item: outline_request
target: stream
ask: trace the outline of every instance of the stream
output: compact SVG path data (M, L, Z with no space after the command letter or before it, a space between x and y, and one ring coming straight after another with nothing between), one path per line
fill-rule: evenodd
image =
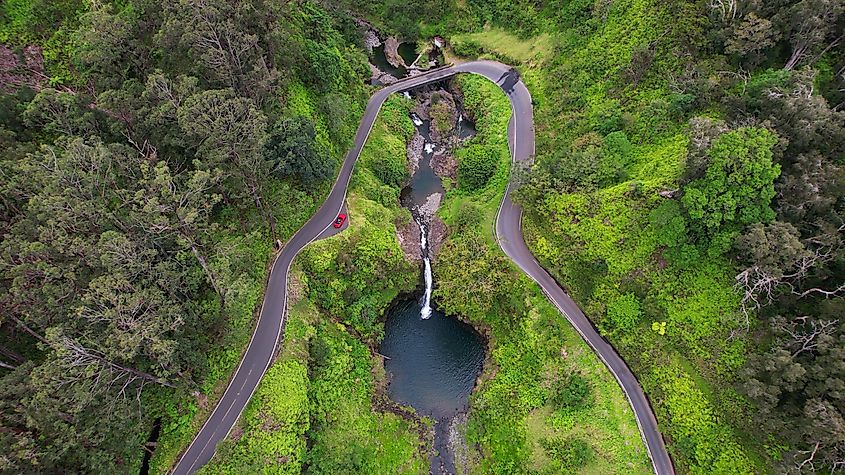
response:
M382 44L373 48L370 60L380 71L387 73L396 78L403 78L407 73L407 69L400 67L395 67L389 63L386 57L384 50L385 46L383 42ZM380 85L380 83L374 83L374 85Z
M471 326L438 310L431 298L433 286L431 236L432 223L445 191L441 180L432 167L431 162L433 156L444 151L445 144L433 142L431 121L412 113L410 118L423 141L421 155L409 182L400 195L400 203L409 210L420 231L419 238L423 287L418 298L401 298L392 305L387 315L384 338L378 351L385 356L385 368L389 376L388 395L392 400L412 407L421 415L431 417L435 422L434 446L436 451L430 462L430 472L434 474L455 473L455 458L450 442L451 427L454 420L467 412L470 395L481 372L486 351L483 337ZM455 125L454 135L459 138L470 138L475 132L473 125L461 112Z
M407 67L393 65L388 61L385 49L385 43L382 42L376 46L372 46L369 57L369 61L380 73L393 77L387 81L381 76L371 78L370 84L377 86L389 84L394 80L403 78L409 75L409 72L423 70L443 64L444 60L442 50L438 47L432 48L424 58L421 58L416 51L416 44L408 42L404 42L399 44L396 51ZM424 59L422 62L417 59Z

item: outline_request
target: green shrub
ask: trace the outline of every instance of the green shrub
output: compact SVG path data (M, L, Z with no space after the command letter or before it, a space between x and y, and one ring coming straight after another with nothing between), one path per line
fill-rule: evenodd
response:
M590 406L592 402L591 397L591 387L588 379L578 373L574 373L559 380L553 390L551 401L554 406L559 409L582 409Z
M434 296L446 313L466 316L474 321L480 322L488 318L497 318L494 310L500 302L507 302L507 297L513 294L517 286L509 276L511 268L506 257L490 248L478 235L473 234L458 240L449 240L442 247L438 260L439 264L435 268L435 280L438 284L434 291Z
M397 157L390 154L381 154L372 159L369 164L375 176L381 181L387 185L392 187L401 188L407 180L409 176L404 157L400 156Z
M680 269L685 269L690 267L700 259L700 252L696 246L684 243L677 247L668 249L664 254L668 261Z
M655 232L658 244L672 248L680 246L687 241L687 229L686 222L680 204L677 200L666 200L649 213L649 221Z
M540 441L541 445L549 458L557 462L559 469L563 472L571 473L575 472L592 460L594 456L592 448L587 442L581 439L572 437L574 438L545 438Z
M633 329L638 323L642 315L639 299L633 294L628 293L614 299L608 304L607 313L607 319L612 329L623 332L627 332Z
M682 202L698 232L710 239L722 230L729 231L745 225L772 220L775 216L770 204L775 195L774 181L780 174L780 165L773 164L773 148L779 140L775 134L764 128L742 128L720 135L711 145L707 152L710 162L704 177L693 181L684 187Z
M451 43L452 48L455 53L460 56L472 58L477 58L483 53L483 49L477 41L470 39L454 39Z
M484 188L497 169L500 156L497 148L484 146L479 144L474 144L459 150L457 154L459 164L458 171L458 177L459 185L462 189L470 192L479 190Z
M484 217L482 208L477 204L470 201L467 201L460 204L454 217L452 223L459 233L477 227L481 222Z

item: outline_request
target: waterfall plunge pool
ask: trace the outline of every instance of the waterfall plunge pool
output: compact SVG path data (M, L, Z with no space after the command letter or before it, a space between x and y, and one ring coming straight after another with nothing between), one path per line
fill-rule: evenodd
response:
M469 396L481 371L485 355L485 347L482 337L470 326L454 318L448 317L436 309L432 309L430 318L424 320L420 316L421 305L417 299L407 299L394 305L387 316L384 338L378 351L389 358L385 362L385 368L390 377L388 394L394 401L414 407L418 413L440 420L445 420L467 410Z
M386 357L384 365L389 378L388 395L392 400L412 407L421 415L430 417L435 420L434 446L436 453L430 461L430 474L456 474L454 455L449 439L450 426L455 417L468 411L469 397L482 370L486 350L483 337L469 325L432 308L429 318L421 318L421 304L419 299L405 299L394 305L388 313L385 325L385 335L378 351Z

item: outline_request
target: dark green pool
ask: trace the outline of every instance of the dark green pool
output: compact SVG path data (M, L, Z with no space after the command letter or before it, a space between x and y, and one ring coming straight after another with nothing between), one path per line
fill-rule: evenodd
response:
M440 420L447 419L467 410L469 395L482 368L485 350L481 336L468 325L453 318L447 317L435 309L429 319L420 319L420 304L415 300L408 300L395 305L388 315L385 328L385 336L380 348L381 353L391 359L385 361L385 367L392 380L387 390L393 400L414 407L418 413Z

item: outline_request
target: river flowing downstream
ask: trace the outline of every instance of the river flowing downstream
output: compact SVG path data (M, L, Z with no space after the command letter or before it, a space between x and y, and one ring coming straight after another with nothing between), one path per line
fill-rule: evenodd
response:
M437 246L444 238L445 226L435 214L446 192L433 164L433 159L443 162L444 158L459 141L472 136L474 132L473 124L458 111L450 130L444 133L442 124L437 132L425 106L430 103L432 90L411 97L418 103L410 117L417 131L409 148L409 162L413 172L409 183L401 192L400 201L411 213L419 235L405 239L418 239L419 247L415 257L420 261L423 287L418 297L405 297L394 303L387 315L384 338L378 351L386 357L385 368L389 376L388 394L392 400L413 407L420 415L432 418L435 422L434 454L431 460L430 472L435 474L456 473L455 458L450 441L453 437L456 418L465 418L469 407L469 399L482 368L486 350L483 337L469 325L440 312L432 298L433 287L432 262L436 257ZM448 94L445 89L439 88L433 93Z

